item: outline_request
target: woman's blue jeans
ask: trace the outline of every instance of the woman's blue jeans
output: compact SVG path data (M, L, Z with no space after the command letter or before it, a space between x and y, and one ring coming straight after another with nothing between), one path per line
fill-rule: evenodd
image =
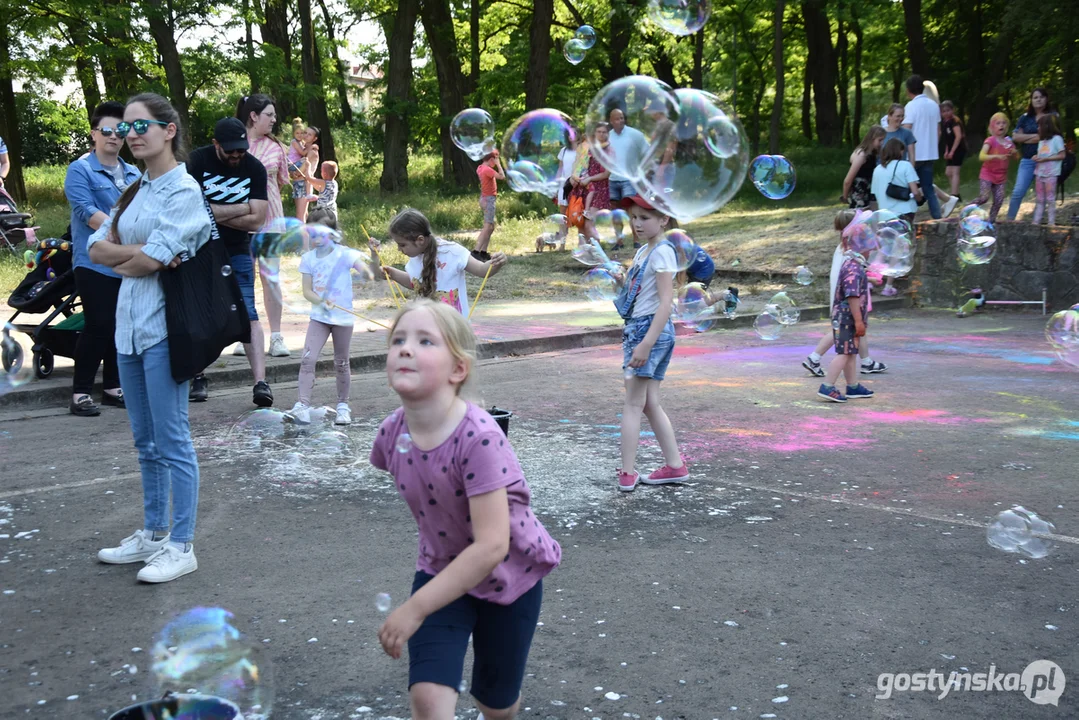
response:
M1036 164L1033 159L1024 158L1020 160L1014 187L1010 199L1008 212L1007 216L1008 220L1015 220L1024 197L1033 184Z
M170 529L170 494L172 503L171 522L171 540L178 543L192 542L196 518L199 482L198 461L191 439L188 412L188 382L176 383L171 376L168 339L157 344L136 355L117 354L121 385L139 459L144 496L144 529L167 533Z

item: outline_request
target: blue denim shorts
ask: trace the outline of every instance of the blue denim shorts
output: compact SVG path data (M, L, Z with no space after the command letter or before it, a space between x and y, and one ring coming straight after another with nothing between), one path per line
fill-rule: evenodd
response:
M542 604L542 580L511 604L505 606L475 598L467 594L428 616L408 642L409 660L409 686L419 682L431 682L458 690L461 685L465 655L471 634L474 657L470 693L482 704L495 710L511 707L519 697L531 644ZM413 594L434 577L418 570L414 576Z
M622 199L638 195L631 181L609 180L609 197L611 208L616 207Z
M641 368L628 368L634 350L641 342L647 334L654 316L650 315L626 321L623 333L623 370L631 372L637 376L657 380L663 380L673 353L675 338L673 322L669 319L652 349L647 362Z
M253 322L259 320L255 304L254 283L254 267L253 260L250 254L244 255L235 255L230 258L231 267L239 285L245 306L247 310L249 320Z
M305 197L307 194L307 190L306 186L307 182L305 179L291 181L292 193L293 199L299 199Z

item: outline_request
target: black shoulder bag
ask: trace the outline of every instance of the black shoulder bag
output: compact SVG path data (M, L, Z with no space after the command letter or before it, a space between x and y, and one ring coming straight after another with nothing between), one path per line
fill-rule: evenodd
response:
M235 274L223 274L222 269L230 260L208 203L203 196L203 202L210 217L211 233L209 240L191 257L185 256L177 268L160 270L159 275L165 297L165 307L170 356L171 375L177 383L186 382L201 372L220 356L223 349L235 342L250 343L250 322Z
M897 184L893 183L895 174L898 168L898 164L899 160L895 160L896 165L893 169L893 173L886 190L886 195L891 198L903 201L908 201L912 198L912 193L908 185Z

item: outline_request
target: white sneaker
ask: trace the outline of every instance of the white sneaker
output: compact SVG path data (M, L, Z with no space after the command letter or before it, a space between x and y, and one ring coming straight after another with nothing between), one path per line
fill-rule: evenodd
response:
M271 335L269 351L269 355L273 357L290 357L290 352L286 345L282 335Z
M311 407L300 402L296 402L292 408L287 414L295 423L303 425L311 424Z
M232 355L237 356L245 356L246 354L245 349L243 344L238 342L234 347L232 351Z
M350 409L347 403L338 403L336 410L336 418L334 422L335 425L351 425L351 416Z
M959 200L958 196L951 195L942 208L942 218L947 218L953 211Z
M150 583L161 583L170 581L197 570L197 562L192 546L186 551L181 550L175 545L168 543L148 559L145 567L141 569L137 576L138 581Z
M133 534L123 539L118 547L101 549L97 555L100 562L111 564L127 564L147 561L153 555L167 545L169 538L167 534L164 539L154 542L152 538L152 533L142 530L136 530Z

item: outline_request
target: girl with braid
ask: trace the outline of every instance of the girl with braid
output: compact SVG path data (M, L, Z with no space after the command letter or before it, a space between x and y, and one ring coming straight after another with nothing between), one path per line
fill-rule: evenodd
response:
M406 288L415 290L417 295L448 304L467 318L470 310L467 294L465 272L480 277L496 274L507 262L507 256L502 252L493 253L488 261L482 262L471 255L467 249L457 243L436 237L428 219L418 210L405 208L390 222L388 232L400 251L409 258L403 271L389 266L380 265L378 254L380 243L373 238L369 243L372 250L372 272L377 280L391 279Z

